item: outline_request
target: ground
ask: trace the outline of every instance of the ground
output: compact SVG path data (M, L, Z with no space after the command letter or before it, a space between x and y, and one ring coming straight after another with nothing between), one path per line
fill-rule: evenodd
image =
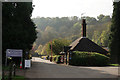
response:
M27 78L32 78L30 79L35 78L117 78L118 76L118 67L90 67L78 66L74 66L66 65L56 64L47 60L44 60L40 58L34 57L32 59L32 67L29 69L21 70L17 70L17 75L21 75L26 77Z

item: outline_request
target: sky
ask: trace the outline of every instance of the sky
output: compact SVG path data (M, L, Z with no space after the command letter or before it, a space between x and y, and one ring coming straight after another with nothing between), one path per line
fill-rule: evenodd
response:
M110 15L111 17L113 10L113 0L33 0L33 5L35 5L32 15L32 18L39 17L68 17L75 16L79 17L84 16L96 17L97 19L97 16L101 15L99 14ZM81 15L82 14L84 15Z

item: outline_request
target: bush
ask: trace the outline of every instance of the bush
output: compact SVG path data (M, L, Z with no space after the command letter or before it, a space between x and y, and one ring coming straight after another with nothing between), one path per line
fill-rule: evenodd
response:
M47 59L47 56L41 56L42 59Z
M69 64L72 65L76 65L76 66L80 65L85 66L104 66L109 64L110 58L102 54L97 53L93 52L84 52L74 51L72 55L72 57Z
M61 55L56 55L52 57L52 61L56 62L57 63L62 63L60 61Z
M56 58L56 63L60 63L60 59L61 55L57 55Z
M56 62L56 59L57 55L56 55L52 57L52 61Z

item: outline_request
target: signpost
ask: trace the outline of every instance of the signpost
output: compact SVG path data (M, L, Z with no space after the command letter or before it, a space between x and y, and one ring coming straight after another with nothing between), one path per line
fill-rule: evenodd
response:
M31 66L31 61L29 60L25 60L25 68L30 68Z
M20 50L12 49L7 49L6 52L6 56L9 57L22 57L22 52L24 51Z
M16 49L7 49L6 52L6 63L5 63L7 67L7 58L10 57L21 57L21 61L22 60L22 56L23 50L19 49L20 50Z

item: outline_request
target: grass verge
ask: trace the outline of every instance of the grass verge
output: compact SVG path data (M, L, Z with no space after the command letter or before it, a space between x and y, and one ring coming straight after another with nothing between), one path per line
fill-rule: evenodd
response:
M118 66L120 65L118 64L109 64L109 66L119 67Z
M14 76L12 80L25 80L24 76L17 76L16 74L15 78Z
M20 76L16 75L15 77L12 77L12 80L25 80L24 76ZM8 76L5 76L5 80L8 80Z

